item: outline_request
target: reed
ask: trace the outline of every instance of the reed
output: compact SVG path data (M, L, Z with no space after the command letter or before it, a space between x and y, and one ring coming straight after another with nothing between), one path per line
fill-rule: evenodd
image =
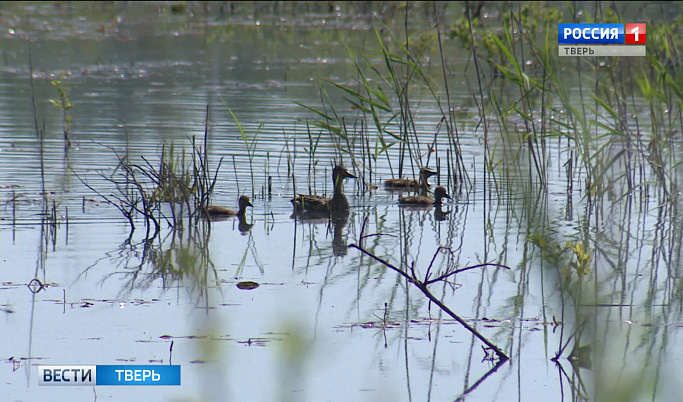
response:
M502 23L475 19L474 10L451 27L450 33L470 48L477 65L476 78L481 84L475 90L486 146L484 169L494 188L486 190L485 199L495 189L499 198L511 194L512 183L524 183L524 210L513 212L523 217L528 244L532 244L543 261L541 274L547 278L548 271L558 278L561 301L576 309L559 320L575 325L569 336L560 328L560 346L554 360L563 355L578 363L585 352L586 339L580 339L584 329L595 332L585 335L593 345L606 340L597 335L605 329L600 323L605 314L594 309L596 304L632 297L628 276L638 267L620 256L629 248L627 237L639 237L632 225L632 213L652 216L646 205L657 205L658 217L665 215L679 202L681 154L677 144L683 124L683 75L678 62L683 41L673 23L665 15L648 26L648 58L557 58L556 28L558 19L580 22L623 22L618 4L599 2L564 12L539 4L503 3ZM551 202L566 197L563 203L564 220L572 223L571 229L557 228L558 218L552 216ZM566 177L565 196L549 192L552 168ZM595 391L597 400L602 395L615 395L623 380L611 384L607 375ZM621 357L600 351L594 346L593 360L596 366L607 366ZM651 392L649 385L633 387L631 395ZM651 364L651 357L645 353L642 367ZM572 198L582 198L580 211ZM610 232L624 233L614 238L610 238ZM647 271L651 281L658 281Z
M444 55L437 7L432 8L437 22L436 35L440 57L443 63L441 74L443 81L440 86L423 68L426 53L433 42L420 38L416 41L408 34L407 17L411 7L405 7L406 16L404 24L405 38L399 40L391 30L375 30L376 50L355 51L347 46L347 52L353 62L355 77L353 85L342 84L328 79L318 78L322 106L316 107L297 102L296 103L311 112L317 119L306 122L329 134L331 138L339 143L338 149L350 155L355 165L364 165L359 174L364 188L372 188L371 184L365 181L364 175L372 178L372 167L377 166L378 158L384 158L392 176L402 177L405 170L411 170L414 178L419 168L428 164L433 153L437 151L437 138L441 129L447 133L450 151L454 159L451 164L453 171L447 174L457 176L457 181L469 180L460 148L459 132L451 112L452 106ZM432 96L441 114L440 118L434 125L440 128L428 138L418 132L416 125L417 112L412 105L413 94L425 92ZM347 109L335 104L329 90L341 95L352 110L351 114L340 112ZM351 137L350 131L357 134L358 140ZM351 121L354 130L348 130ZM445 99L441 94L445 86ZM355 154L361 154L360 158L354 158Z
M252 197L255 197L255 190L257 187L255 186L254 169L254 160L255 152L258 142L258 136L262 129L263 129L264 123L260 123L257 129L253 135L250 139L245 130L243 126L230 108L228 110L236 124L241 137L245 145L249 162L249 169L251 181Z
M308 161L308 189L309 194L314 194L317 192L315 186L316 181L315 178L315 173L319 161L316 157L316 153L319 145L322 134L320 131L316 136L312 133L309 121L306 121L306 130L308 138L308 148L304 148L304 152L309 156Z
M508 166L522 174L525 165L529 179L543 187L547 186L548 169L554 162L548 151L549 141L556 140L566 149L557 163L572 168L566 170L570 188L583 188L587 196L592 198L612 194L624 196L642 187L642 173L649 171L663 193L669 195L675 187L675 168L681 162L675 153L669 152L673 132L681 127L678 117L683 90L679 67L667 60L675 60L680 53L681 39L674 33L673 24L656 24L648 34L648 58L630 58L557 60L555 38L551 33L562 16L562 10L540 4L517 4L505 3L502 14L502 27L486 25L486 21L477 19L472 8L447 31L450 37L459 39L472 53L478 84L479 109L483 122L486 172L497 182L496 175L512 173L501 168ZM591 22L618 22L616 12L602 3L597 2ZM495 73L494 78L504 80L498 91L483 91L490 85L481 62L483 58ZM499 138L489 137L489 122L487 116L492 113L498 126ZM569 15L589 15L588 11L575 9L569 6ZM646 108L636 104L637 96L647 100ZM498 142L503 146L497 153Z
M75 104L70 99L70 90L69 85L65 80L67 76L66 72L62 72L59 79L51 80L51 85L55 87L59 96L57 99L50 99L49 102L54 106L58 108L62 111L64 147L67 149L71 147L70 130L73 116L68 112Z

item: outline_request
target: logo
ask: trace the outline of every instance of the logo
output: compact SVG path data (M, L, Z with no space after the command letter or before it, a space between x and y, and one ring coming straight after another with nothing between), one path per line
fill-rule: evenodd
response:
M558 24L558 44L624 44L624 24Z
M558 44L646 44L646 23L612 24L574 24L560 23L558 26Z
M594 56L611 57L632 56L639 57L646 56L646 23L613 24L609 23L592 24L582 23L559 23L558 31L559 56Z
M39 385L73 386L96 385L96 366L38 366L39 372Z
M39 374L38 384L53 386L83 386L106 385L181 385L181 371L179 365L107 365L55 366L38 366Z
M625 24L625 44L646 44L646 24L642 23L631 23L629 24Z

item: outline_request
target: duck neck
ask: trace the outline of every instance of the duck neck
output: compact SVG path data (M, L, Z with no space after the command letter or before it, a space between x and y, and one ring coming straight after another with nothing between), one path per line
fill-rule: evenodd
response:
M425 175L421 174L420 175L419 180L419 184L421 188L425 189L429 188L430 184L429 185L428 179Z
M344 196L343 187L343 183L344 179L340 177L335 177L334 180L334 186L335 184L333 197L342 196Z

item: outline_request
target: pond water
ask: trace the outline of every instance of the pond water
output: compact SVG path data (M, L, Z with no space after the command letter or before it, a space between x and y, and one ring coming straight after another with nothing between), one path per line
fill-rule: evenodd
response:
M396 4L339 6L317 3L267 5L256 3L188 3L174 13L169 3L6 3L1 7L0 113L0 302L3 372L0 381L10 400L452 400L464 396L471 400L581 400L585 396L625 395L668 401L683 393L680 382L681 328L680 198L664 205L658 192L632 194L595 207L588 204L583 186L569 187L564 170L571 153L561 140L548 141L547 188L529 182L524 165L511 166L507 178L484 174L484 137L472 96L472 67L459 41L445 40L450 92L468 181L454 182L449 138L439 124L439 107L426 89L414 93L416 151L422 163L443 173L431 181L446 186L454 198L445 205L449 213L398 207L399 193L386 191L381 183L399 175L399 144L374 159L361 155L365 140L343 93L330 91L330 100L348 119L350 143L338 150L339 138L305 123L320 118L298 103L322 109L318 78L353 86L358 74L348 50L374 52L378 47L374 29L402 30L403 12ZM190 137L202 140L206 129L209 166L219 170L212 202L234 208L241 193L251 195L253 207L247 211L248 231L233 218L175 231L163 225L160 234L149 242L141 218L132 234L127 220L89 187L109 196L115 189L110 179L124 154L137 164L158 164L163 145L191 153ZM38 365L96 365L180 364L183 384L178 387L38 387ZM331 166L340 161L359 177L344 184L351 209L345 221L293 219L290 198L297 193L332 193ZM419 277L458 267L488 263L505 265L470 270L428 287L438 299L511 359L497 368L491 350L399 274L349 246L371 233L361 244L374 255L406 270L414 262ZM561 269L532 239L539 233L562 246L590 243L592 254L580 299ZM50 103L66 87L71 102L70 147L65 149L63 111ZM429 6L421 5L409 22L415 31L432 29ZM440 61L430 59L423 70L440 78ZM442 16L453 21L462 6L450 5ZM414 177L418 165L407 161L401 176ZM241 289L237 285L248 280L260 284L256 289ZM56 226L43 212L56 211ZM670 146L680 154L680 137ZM373 137L366 148L379 146Z

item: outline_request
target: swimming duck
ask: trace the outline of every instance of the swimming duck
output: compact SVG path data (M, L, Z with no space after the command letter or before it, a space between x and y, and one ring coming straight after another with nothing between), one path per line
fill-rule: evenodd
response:
M426 190L430 187L429 178L430 177L437 174L437 172L426 167L421 167L419 175L419 180L409 179L404 178L394 179L387 179L384 184L387 189L416 190L422 189Z
M246 214L246 207L253 207L252 203L250 202L250 198L246 195L241 195L238 200L238 204L239 210L235 211L221 206L213 206L215 205L208 206L203 209L203 213L207 216L212 217L230 217L235 216L244 217Z
M431 205L442 206L442 199L445 198L451 199L446 190L443 186L437 186L434 191L434 200L428 197L422 196L415 196L399 197L399 204L409 206L433 206Z
M343 192L343 181L347 178L356 178L347 169L341 166L336 166L333 170L333 176L334 190L333 197L324 197L316 195L300 195L296 198L292 198L291 201L294 207L295 213L314 212L327 213L344 212L349 210L349 202Z

